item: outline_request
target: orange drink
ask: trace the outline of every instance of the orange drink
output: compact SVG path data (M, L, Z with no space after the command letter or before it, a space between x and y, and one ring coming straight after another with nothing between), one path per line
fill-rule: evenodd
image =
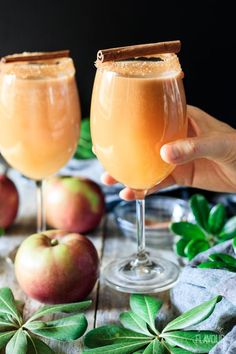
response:
M177 56L173 54L162 54L155 61L143 60L133 60L110 62L99 64L94 84L91 109L91 125L93 142L96 155L110 175L123 184L135 190L145 190L154 186L172 172L174 166L163 161L160 156L160 149L163 144L186 136L187 127L185 97L182 79L182 71Z
M52 60L33 62L25 62L1 63L0 70L0 151L9 164L28 177L37 180L44 178L58 171L70 158L73 154L75 150L79 133L80 111L80 107L77 89L74 76L75 72L73 62L71 58L62 58Z

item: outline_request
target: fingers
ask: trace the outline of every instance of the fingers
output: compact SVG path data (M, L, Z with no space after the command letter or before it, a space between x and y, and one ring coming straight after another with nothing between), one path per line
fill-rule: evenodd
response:
M226 123L219 120L202 110L200 108L188 105L187 108L187 114L190 123L197 136L205 134L209 135L213 132L219 132L220 134L229 133L233 132L234 129Z
M168 187L172 185L176 184L175 180L172 175L171 175L162 181L157 185L148 190L147 195L149 195L160 190ZM127 187L122 190L121 190L119 194L120 198L125 200L128 201L134 200L136 199L135 194L132 189L131 189ZM112 185L118 182L106 172L101 176L101 182L107 185Z
M148 191L147 195L151 194L163 189L167 188L176 184L176 182L173 176L173 174L172 174L168 176L162 181L150 189Z
M112 185L118 182L111 176L107 173L106 172L101 176L101 180L103 184L108 185Z
M186 163L201 158L206 158L220 162L228 162L234 159L236 146L235 131L232 127L216 119L200 109L193 106L187 106L187 114L189 118L189 127L188 138L169 143L162 146L160 153L163 160L169 163L180 164Z
M151 188L147 191L147 195L153 194L154 193L160 190L171 186L176 184L176 182L173 176L171 175L168 176L168 177L155 186ZM129 201L134 200L136 199L135 194L132 190L127 187L126 186L119 194L121 199L123 199Z
M189 162L199 158L206 158L217 161L222 162L226 161L231 154L234 155L233 150L234 152L236 147L235 138L235 132L232 136L232 132L231 134L218 134L210 136L189 138L185 139L179 140L175 142L163 145L160 152L161 156L163 160L169 163L177 164L181 164Z
M128 201L133 200L135 199L135 195L133 191L132 190L128 188L124 188L119 194L121 199L127 200ZM101 176L101 181L106 185L112 185L118 182L111 176L106 172Z
M133 200L135 199L135 195L133 191L132 190L128 188L124 188L119 194L121 199L127 200L128 201ZM106 185L111 186L118 182L111 176L106 172L101 176L101 181Z
M130 189L126 187L126 188L123 189L119 194L120 198L125 200L128 201L134 200L136 199L135 196L134 192Z

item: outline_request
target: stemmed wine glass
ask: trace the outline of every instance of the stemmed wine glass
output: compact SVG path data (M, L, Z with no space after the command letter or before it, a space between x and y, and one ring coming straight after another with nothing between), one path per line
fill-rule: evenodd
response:
M157 184L173 171L174 166L163 161L160 156L160 149L163 144L186 136L187 127L185 94L182 79L183 75L177 55L173 53L165 53L152 58L140 58L125 60L101 62L97 62L97 70L93 89L91 109L91 129L94 148L96 155L108 173L118 181L132 189L136 195L137 217L137 253L127 258L123 258L112 261L103 271L103 275L108 285L120 291L142 293L158 292L169 288L176 283L179 273L178 266L166 259L150 256L145 248L145 197L147 190Z
M75 79L75 70L73 61L68 55L67 50L57 52L35 53L24 53L6 57L1 60L0 67L0 152L8 163L27 177L34 180L37 186L37 232L45 231L45 211L43 205L42 180L60 170L72 156L77 146L81 115L79 97Z

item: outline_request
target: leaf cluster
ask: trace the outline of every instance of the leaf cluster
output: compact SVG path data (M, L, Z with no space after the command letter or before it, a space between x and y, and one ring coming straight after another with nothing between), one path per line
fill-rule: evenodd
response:
M205 197L200 194L195 194L190 199L190 205L195 221L195 223L184 221L171 223L170 228L172 232L180 237L175 246L176 252L179 256L186 257L190 260L194 258L198 254L217 244L236 237L236 216L232 217L227 220L226 215L226 209L223 204L219 203L211 207Z
M55 352L43 341L38 337L42 337L62 341L69 341L76 340L84 334L87 328L87 321L83 313L79 313L89 307L92 301L86 301L75 303L67 304L47 305L42 307L38 310L26 321L23 320L22 310L19 309L18 303L14 298L12 291L8 288L0 288L0 350L5 347L5 354L54 354ZM39 320L44 316L57 313L59 312L63 312L69 315L68 316L49 321Z
M74 158L79 159L87 159L94 158L95 156L92 150L92 143L90 127L90 118L86 117L88 118L83 118L81 122L80 135L79 141L78 142L76 151L74 155Z
M121 313L120 318L121 325L112 324L96 328L87 333L84 341L87 348L83 354L95 354L99 353L108 354L127 354L131 353L156 354L178 354L207 353L216 345L220 338L218 333L211 331L207 331L185 330L186 328L197 324L209 317L212 313L217 303L221 300L220 295L186 312L172 321L168 323L162 331L158 329L155 322L156 316L162 305L162 301L147 295L132 294L130 298L130 304L131 310L127 312Z
M205 268L222 269L227 270L232 272L236 272L236 259L230 255L222 253L214 253L208 256L208 260L199 264L198 267L199 268Z

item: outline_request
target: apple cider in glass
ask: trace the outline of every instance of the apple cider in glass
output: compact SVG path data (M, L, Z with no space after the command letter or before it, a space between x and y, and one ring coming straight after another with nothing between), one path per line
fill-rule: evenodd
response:
M133 189L140 190L145 190L152 187L166 177L175 167L163 161L160 156L160 149L163 144L186 136L187 122L185 108L185 97L182 79L182 72L176 55L172 54L159 55L159 61L122 61L99 64L94 85L91 109L91 125L94 148L97 156L105 168L116 180Z
M33 62L28 62L0 63L0 151L9 164L28 177L37 180L47 177L58 171L71 157L75 150L79 133L80 111L80 106L76 84L74 76L75 72L73 62L71 58L62 58L52 60Z

